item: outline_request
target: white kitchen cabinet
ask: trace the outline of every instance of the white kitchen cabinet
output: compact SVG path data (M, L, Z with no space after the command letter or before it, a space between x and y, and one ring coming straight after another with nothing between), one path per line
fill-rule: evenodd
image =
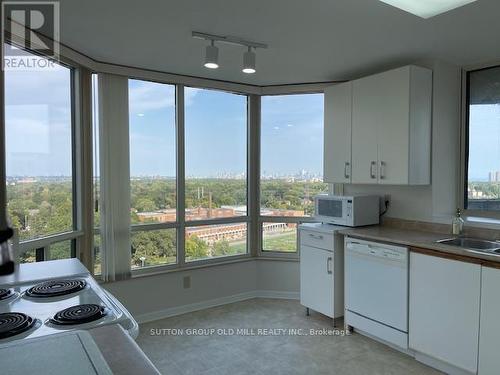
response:
M353 81L352 138L352 183L371 183L405 185L430 184L432 83L432 71L416 66L407 66Z
M333 317L333 299L334 295L333 288L333 273L332 269L333 259L333 253L325 250L304 245L300 246L301 256L301 265L300 269L301 283L300 295L301 299L301 304L325 315Z
M481 265L474 264L425 255L411 252L410 261L409 329L409 347L417 352L453 367L473 373L477 371L479 328Z
M326 88L324 92L324 181L332 183L351 183L351 131L352 109L352 82L346 82Z
M500 270L486 267L482 267L481 295L480 333L479 346L479 375L497 375L500 370L500 357L499 353L500 335L500 326L499 322L500 314L500 300L499 296L500 278Z
M423 185L430 184L432 93L432 70L415 66L406 66L397 69L355 80L351 82L333 86L325 90L325 181L364 184Z
M365 183L376 184L378 180L377 174L378 152L378 128L377 124L378 120L376 117L377 113L381 111L379 98L381 86L384 82L383 75L376 75L357 80L353 82L353 103L352 126L352 183Z
M343 258L343 237L335 232L340 228L331 225L315 224L301 224L299 229L300 273L300 302L304 306L332 318L340 317L344 315L344 285L343 280L344 276L343 267L344 263Z

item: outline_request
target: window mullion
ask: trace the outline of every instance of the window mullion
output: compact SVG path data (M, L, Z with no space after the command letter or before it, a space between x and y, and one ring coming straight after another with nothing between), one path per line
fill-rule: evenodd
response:
M260 111L260 96L256 95L249 95L248 98L248 155L247 159L248 183L248 193L247 195L248 213L250 220L248 231L248 246L249 252L252 256L256 256L261 243L261 234L259 221L260 207Z
M177 231L177 238L176 242L177 246L177 254L178 264L182 267L185 263L185 108L184 93L185 95L184 85L177 85L176 88L176 158L177 208L177 220L179 224Z

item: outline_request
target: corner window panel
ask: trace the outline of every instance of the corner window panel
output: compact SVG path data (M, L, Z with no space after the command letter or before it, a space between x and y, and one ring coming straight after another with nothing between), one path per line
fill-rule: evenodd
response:
M186 165L185 170L186 178L185 185L186 221L243 216L247 216L247 185L246 181L247 169L247 96L206 89L185 88L185 123Z
M472 210L491 211L500 211L500 67L493 68L470 72L468 76L469 91L468 100L468 158L466 188L465 207Z
M159 83L135 80L130 79L129 84L130 157L131 193L131 224L173 222L177 221L176 200L176 132L175 109L175 86Z
M323 182L323 94L303 94L297 95L262 96L261 112L261 216L282 216L286 217L311 216L314 210L313 197L322 192L328 191L328 185Z
M33 71L29 70L5 70L6 163L8 212L14 226L19 232L20 242L74 230L73 215L74 210L73 183L72 118L71 112L72 106L71 84L72 74L71 69L55 63L53 69ZM29 261L33 258L27 254L24 260Z

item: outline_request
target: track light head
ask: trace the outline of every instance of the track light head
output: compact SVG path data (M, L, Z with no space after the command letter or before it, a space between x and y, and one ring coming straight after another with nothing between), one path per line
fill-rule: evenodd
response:
M218 62L218 49L219 48L214 45L214 41L212 40L210 46L209 44L206 48L205 55L205 61L204 66L207 68L212 69L216 69L219 67Z
M255 52L252 51L251 47L248 47L248 51L245 52L243 56L243 67L242 72L249 74L252 74L256 72L256 56Z

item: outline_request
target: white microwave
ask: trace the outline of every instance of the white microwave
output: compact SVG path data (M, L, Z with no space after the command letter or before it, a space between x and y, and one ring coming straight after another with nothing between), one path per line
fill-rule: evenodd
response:
M353 227L371 225L379 223L380 213L380 196L372 195L339 196L331 195L319 195L315 197L315 219L324 223Z

